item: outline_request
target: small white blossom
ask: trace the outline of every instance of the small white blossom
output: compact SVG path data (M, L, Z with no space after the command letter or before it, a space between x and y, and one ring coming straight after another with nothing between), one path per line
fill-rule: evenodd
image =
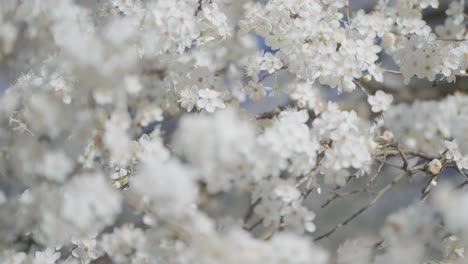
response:
M73 163L71 159L64 153L59 151L55 151L53 152L49 152L44 155L44 159L42 163L38 167L40 174L49 179L55 181L59 182L63 182L71 171L73 170Z
M33 264L55 264L58 259L59 259L61 254L59 252L55 252L55 250L53 249L49 248L42 252L36 252L34 256Z
M460 155L453 160L455 161L457 166L460 170L464 169L468 169L468 156L464 156Z
M156 121L159 122L163 120L163 110L159 107L156 105L151 104L147 104L143 106L142 106L139 111L137 117L136 117L139 122L141 126L147 126L152 122Z
M216 108L225 108L225 104L221 98L219 98L219 93L216 91L208 89L203 89L198 92L200 99L198 99L196 103L197 105L200 109L204 109L208 112L214 112Z
M441 160L436 159L433 159L429 164L429 170L433 175L437 174L441 171L442 165L440 161Z
M127 92L132 95L137 95L142 89L143 88L141 83L138 77L133 75L127 75L129 76L125 76L124 83L125 81L125 87Z
M284 217L284 221L287 226L295 231L300 234L304 234L304 231L312 233L316 230L316 225L312 222L315 218L315 214L304 207L297 204L293 204L292 206L288 206L281 212Z
M283 64L280 59L277 55L279 54L275 53L273 56L273 54L268 52L269 53L265 53L261 65L261 70L267 70L270 74L277 71L283 67Z
M393 100L393 96L389 94L384 93L384 92L380 90L375 93L375 95L371 96L368 97L368 101L372 108L372 111L376 113L386 111L389 107Z
M179 101L182 107L186 109L188 113L189 112L192 111L197 102L198 96L198 89L196 86L192 86L186 88L180 92L180 97Z
M454 141L456 140L451 141L447 141L447 140L443 142L445 146L447 149L447 151L445 155L447 159L451 159L456 160L460 159L461 155L458 144Z
M296 200L300 197L301 194L299 190L293 185L285 183L286 184L281 184L277 186L274 190L275 195L284 201L284 202L289 203Z
M95 238L82 239L78 238L72 238L72 243L77 247L72 251L72 255L76 258L81 259L82 263L87 264L91 262L93 260L97 259L101 254L96 247L97 245Z

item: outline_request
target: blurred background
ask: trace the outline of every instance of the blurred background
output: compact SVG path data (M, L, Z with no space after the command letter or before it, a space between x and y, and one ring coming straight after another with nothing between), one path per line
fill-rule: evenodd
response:
M378 241L377 235L382 225L383 221L389 213L406 206L421 198L421 187L428 181L424 175L416 175L410 179L406 179L396 191L391 191L374 206L344 228L332 236L321 241L322 245L335 249L346 238L351 238L361 236L368 237L369 241ZM376 90L384 90L394 95L396 103L410 103L415 100L425 100L442 98L457 91L468 91L468 78L459 78L455 84L430 82L413 78L409 85L404 85L401 76L386 73L383 84L370 81L369 86ZM329 197L315 192L308 197L307 205L318 214L315 223L319 228L313 236L323 233L342 221L338 216L343 217L343 211L351 213L356 211L372 197L370 193L359 193L344 199L338 199L324 208L320 208ZM341 106L345 109L355 109L360 116L371 118L371 114L363 93L358 89L348 94L338 94L335 89L322 89L324 97L332 100L339 101ZM242 216L245 205L249 203L248 197L239 193L220 198L232 205L227 208L217 207L227 203L221 202L213 205L209 210L227 216L231 214ZM286 104L288 100L287 94L268 98L255 103L247 101L242 106L252 113L260 113L269 111L277 106ZM424 13L424 18L433 29L435 25L444 23L446 9L450 0L440 0L439 9L427 9ZM0 60L0 94L4 93L7 88L13 83L18 76L7 70L15 66L7 65L5 60ZM377 1L350 0L350 8L351 14L360 9L370 12ZM396 170L385 168L375 185L383 185L392 179L393 175L398 174ZM464 180L452 171L448 170L440 177L440 181L453 181L458 183ZM279 85L285 85L292 79L291 75L284 71L277 74ZM343 192L353 190L364 184L365 178L351 181ZM396 69L391 59L382 52L381 57L382 64L389 69ZM258 36L258 46L259 50L269 51L262 39ZM266 86L271 86L274 78L268 78L264 81ZM237 212L232 208L237 208L242 211Z

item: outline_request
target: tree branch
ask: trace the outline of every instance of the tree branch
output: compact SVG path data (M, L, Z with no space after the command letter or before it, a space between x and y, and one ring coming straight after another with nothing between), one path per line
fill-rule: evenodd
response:
M388 191L393 187L406 175L407 175L407 172L405 171L396 176L392 181L379 191L375 197L364 206L354 213L352 215L342 222L338 224L333 228L324 234L314 239L314 241L318 241L331 235L339 229L348 224L353 220L372 206Z

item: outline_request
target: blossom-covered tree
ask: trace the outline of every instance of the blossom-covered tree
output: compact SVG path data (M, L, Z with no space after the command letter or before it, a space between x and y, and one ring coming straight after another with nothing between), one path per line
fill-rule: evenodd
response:
M366 11L350 0L0 0L0 76L11 83L0 93L0 263L15 264L130 264L220 264L307 264L468 263L463 251L468 247L468 174L468 32L465 0L378 0Z

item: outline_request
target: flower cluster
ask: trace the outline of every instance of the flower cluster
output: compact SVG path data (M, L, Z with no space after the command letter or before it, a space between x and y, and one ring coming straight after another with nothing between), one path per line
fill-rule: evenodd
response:
M380 0L369 13L350 0L101 0L97 1L55 0L1 0L0 22L0 262L11 264L91 264L98 263L137 264L185 263L309 264L466 263L464 253L468 248L468 200L466 192L468 161L468 96L464 95L468 65L468 38L465 0L453 0L446 6L436 0ZM425 85L424 90L406 86L414 76L434 83L413 82L414 86ZM431 21L431 17L443 14L442 23Z
M468 101L468 97L461 94L457 94L447 97L440 101L417 101L410 105L406 104L400 104L392 106L386 111L385 116L386 123L390 126L397 140L405 142L406 145L413 148L430 152L437 152L441 151L445 148L442 143L446 139L455 139L459 145L461 152L468 153L468 147L466 144L466 133L464 133L466 124L465 120L467 111L466 104Z

